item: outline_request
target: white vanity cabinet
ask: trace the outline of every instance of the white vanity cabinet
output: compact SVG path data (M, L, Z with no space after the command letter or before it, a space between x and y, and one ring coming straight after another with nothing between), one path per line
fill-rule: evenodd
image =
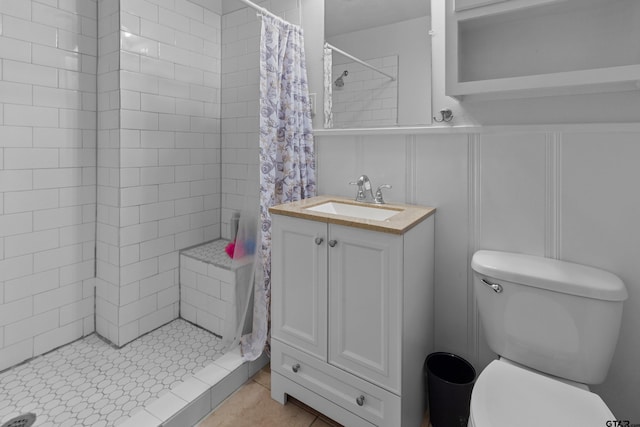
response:
M327 332L328 328L327 297L327 246L326 242L327 224L286 217L272 216L272 276L271 309L272 337L299 349L321 360L325 360L327 353Z
M434 219L432 215L419 222L402 235L272 213L272 281L271 302L272 324L272 397L282 403L291 395L339 422L349 426L419 426L424 414L424 397L423 362L433 345L433 271Z

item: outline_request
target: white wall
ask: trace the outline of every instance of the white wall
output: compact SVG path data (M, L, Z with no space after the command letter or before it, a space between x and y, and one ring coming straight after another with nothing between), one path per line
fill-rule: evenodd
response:
M640 124L621 128L615 125L524 128L509 130L505 128L489 129L477 134L456 133L412 135L318 136L319 193L353 197L353 188L346 183L363 173L368 174L374 185L388 183L394 185L384 196L389 201L404 202L436 207L435 261L436 307L436 351L452 351L466 358L482 369L493 356L486 349L475 310L469 261L476 249L506 250L558 258L603 268L620 276L629 290L630 298L625 304L621 335L608 378L604 384L594 387L619 419L640 420L637 397L640 393L640 372L637 368L640 351L637 341L637 326L640 321L640 232L636 222L640 212L640 202L636 196L640 173L635 161L640 157Z
M95 201L96 133L96 1L37 2L21 0L1 0L0 5L0 370L74 340L93 331Z
M428 34L430 26L430 17L421 17L402 22L344 34L332 37L327 41L333 45L361 59L374 58L391 55L398 55L399 61L398 96L398 123L402 125L431 124L431 113L430 38ZM338 62L337 58L340 54L334 53L334 62ZM349 82L347 77L345 84Z
M315 99L314 111L312 116L314 128L322 128L324 122L323 107L324 77L323 65L325 33L324 32L324 24L325 6L324 1L310 0L300 0L301 8L301 23L304 30L307 73L309 91L312 96L315 94Z
M122 345L178 316L178 250L219 237L220 201L220 37L220 14L186 0L129 0L120 2L119 17L119 108L119 132L115 146L101 152L113 165L106 164L100 180L109 182L102 195L111 200L99 214L106 226L98 228L100 266L106 271L98 292L101 298L97 311L99 332L118 345Z

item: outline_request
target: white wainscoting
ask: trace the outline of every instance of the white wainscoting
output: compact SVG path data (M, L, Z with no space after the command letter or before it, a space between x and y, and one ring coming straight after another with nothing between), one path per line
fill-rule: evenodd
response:
M640 419L640 413L632 397L640 394L640 375L634 361L640 358L636 326L640 323L640 190L640 125L585 125L470 128L465 134L460 129L407 132L392 130L335 133L319 131L317 137L318 193L352 197L356 190L349 183L363 173L368 175L374 186L390 183L394 187L384 193L387 201L436 206L436 350L458 353L481 369L494 357L484 341L473 296L470 256L478 249L506 250L569 260L610 270L621 277L629 288L630 298L626 303L619 343L607 382L594 388L620 419Z

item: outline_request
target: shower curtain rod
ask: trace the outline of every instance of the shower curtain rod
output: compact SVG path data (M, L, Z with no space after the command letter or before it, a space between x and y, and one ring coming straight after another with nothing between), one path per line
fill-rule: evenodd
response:
M241 2L254 9L260 13L261 14L269 16L273 18L278 19L282 21L286 21L283 18L258 5L249 0L238 0Z
M364 61L330 44L325 42L325 47L331 48L333 50L362 65L375 71L388 77L393 81L397 79L391 75L384 72L376 67L371 65ZM284 19L264 8L249 0L238 0L241 2L254 9L260 13L280 20L284 20Z
M362 60L326 42L325 43L325 47L332 49L348 58L353 60L358 63L375 71L388 77L393 81L397 79L391 75L386 73L374 66L369 64ZM240 0L243 1L245 0Z

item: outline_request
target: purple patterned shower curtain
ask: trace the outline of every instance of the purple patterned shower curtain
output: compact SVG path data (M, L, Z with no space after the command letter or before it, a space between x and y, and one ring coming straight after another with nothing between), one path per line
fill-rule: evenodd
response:
M271 248L271 219L268 208L275 205L316 196L315 164L311 115L304 50L303 32L300 27L270 16L262 16L260 58L260 128L259 132L260 152L260 225L256 255L258 259L255 277L253 331L241 339L243 357L247 360L255 360L265 349L269 352L270 330Z

